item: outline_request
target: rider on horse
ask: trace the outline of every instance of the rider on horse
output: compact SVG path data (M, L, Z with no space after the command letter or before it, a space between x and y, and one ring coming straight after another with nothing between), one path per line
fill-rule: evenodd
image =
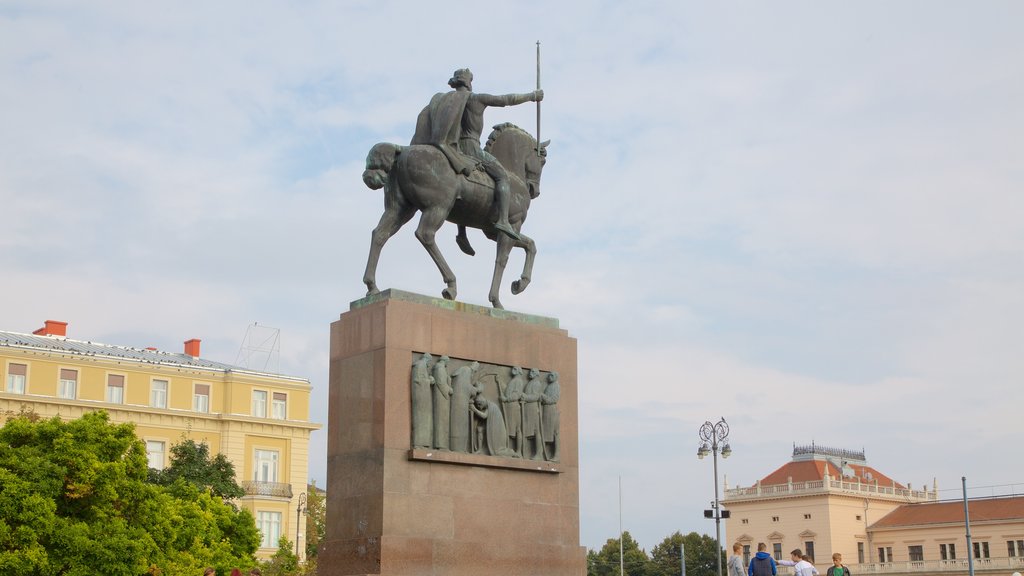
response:
M495 182L495 200L498 210L494 228L518 241L519 236L508 221L509 199L509 188L508 177L504 168L493 156L481 148L480 141L484 125L483 117L484 111L488 106L505 107L543 99L543 90L520 94L493 95L472 92L473 75L469 69L458 69L448 83L454 89L450 92L436 94L418 117L416 131L411 144L433 144L445 154L455 171L467 176L477 167L482 168Z

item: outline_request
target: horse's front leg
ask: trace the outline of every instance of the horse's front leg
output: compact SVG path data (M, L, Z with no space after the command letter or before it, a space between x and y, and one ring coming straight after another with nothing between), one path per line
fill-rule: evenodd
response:
M515 243L516 247L523 248L526 253L524 267L520 279L513 281L511 289L513 294L518 294L524 291L530 283L532 274L532 269L537 251L535 242L527 236L520 234L520 240Z
M441 292L444 299L455 300L457 292L456 278L436 244L435 240L436 232L443 224L448 213L445 208L434 208L423 211L415 235L428 252L440 271L447 287Z
M372 231L370 248L363 281L367 288L367 296L380 292L375 282L376 269L382 248L389 238L393 236L415 213L415 208L408 206L403 206L389 203L376 228Z
M489 300L494 308L499 309L503 309L499 296L501 282L508 258L515 241L504 234L498 234L496 238L496 258L489 295Z

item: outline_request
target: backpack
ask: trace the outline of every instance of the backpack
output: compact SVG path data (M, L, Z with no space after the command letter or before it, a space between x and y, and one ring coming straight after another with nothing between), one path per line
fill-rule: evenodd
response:
M766 558L764 559L755 557L753 560L753 568L752 572L753 576L773 576L771 559Z

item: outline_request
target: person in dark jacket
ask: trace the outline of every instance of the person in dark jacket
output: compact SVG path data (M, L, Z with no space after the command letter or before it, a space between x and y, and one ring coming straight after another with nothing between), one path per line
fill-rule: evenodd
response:
M768 552L766 543L758 543L758 551L755 556L751 561L748 568L748 576L777 576L777 570L776 562Z

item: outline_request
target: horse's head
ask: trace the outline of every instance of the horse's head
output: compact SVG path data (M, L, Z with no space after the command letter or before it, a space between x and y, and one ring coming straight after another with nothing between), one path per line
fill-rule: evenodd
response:
M547 147L550 143L550 139L538 145L534 144L531 150L531 153L527 155L525 166L525 180L528 186L531 199L535 199L540 193L540 178L543 168L546 163ZM530 139L536 143L536 140Z
M495 126L486 143L485 150L494 156L510 174L514 174L527 183L531 198L536 198L539 194L539 183L542 170L546 161L547 147L551 140L543 142L539 146L534 138L527 132L511 123L504 123Z

